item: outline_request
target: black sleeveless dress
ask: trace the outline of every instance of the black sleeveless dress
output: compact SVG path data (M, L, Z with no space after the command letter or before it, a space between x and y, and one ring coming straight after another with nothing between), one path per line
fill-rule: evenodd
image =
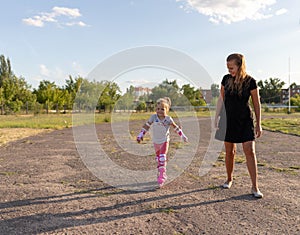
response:
M240 95L237 90L231 90L229 87L229 81L235 79L229 74L224 76L221 83L224 87L224 104L220 113L219 128L216 132L215 137L216 139L228 142L235 143L241 143L249 141L253 141L255 138L254 124L253 113L249 104L250 91L257 88L257 84L255 79L248 75L247 76L244 81L243 84L242 94Z

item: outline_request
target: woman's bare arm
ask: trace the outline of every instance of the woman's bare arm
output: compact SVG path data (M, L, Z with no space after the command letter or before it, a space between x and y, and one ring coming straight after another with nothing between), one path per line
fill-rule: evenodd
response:
M254 111L256 119L256 125L255 130L256 136L257 138L261 136L262 132L261 121L261 105L259 96L259 92L258 89L253 89L255 90L251 90L250 95L251 93L251 98L253 103Z

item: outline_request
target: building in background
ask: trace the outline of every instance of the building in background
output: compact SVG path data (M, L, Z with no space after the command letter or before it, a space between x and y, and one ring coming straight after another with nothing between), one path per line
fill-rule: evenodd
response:
M289 97L289 88L285 89L282 89L281 92L281 103L284 104L288 103ZM292 86L291 84L290 93L290 97L292 97L296 95L296 94L300 94L300 85L293 84Z
M134 87L134 95L136 100L141 96L148 95L152 93L152 89L145 87Z

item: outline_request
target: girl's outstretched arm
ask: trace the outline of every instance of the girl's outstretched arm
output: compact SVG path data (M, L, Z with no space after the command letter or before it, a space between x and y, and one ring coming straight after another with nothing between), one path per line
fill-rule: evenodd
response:
M143 139L144 136L149 129L151 125L148 121L143 125L143 126L141 130L136 139L139 144Z
M188 137L184 134L182 130L177 124L173 122L172 125L174 129L177 133L184 141L184 142L188 142Z

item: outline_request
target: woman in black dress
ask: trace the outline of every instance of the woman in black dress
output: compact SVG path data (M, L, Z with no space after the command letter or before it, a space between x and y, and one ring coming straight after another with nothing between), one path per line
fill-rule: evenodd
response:
M259 138L262 132L261 123L261 107L259 97L259 93L257 87L256 80L246 73L245 59L243 55L235 53L228 56L227 59L227 66L229 73L223 77L221 84L220 95L217 104L215 120L215 125L217 129L216 134L216 139L224 141L226 153L225 162L227 173L227 180L223 185L224 188L230 188L232 185L233 177L234 159L236 151L236 143L242 143L247 162L247 167L251 178L252 184L251 192L255 197L260 198L263 196L258 187L257 178L257 162L255 150L255 138ZM249 98L251 95L255 116L255 126L254 123L253 114L249 102Z

